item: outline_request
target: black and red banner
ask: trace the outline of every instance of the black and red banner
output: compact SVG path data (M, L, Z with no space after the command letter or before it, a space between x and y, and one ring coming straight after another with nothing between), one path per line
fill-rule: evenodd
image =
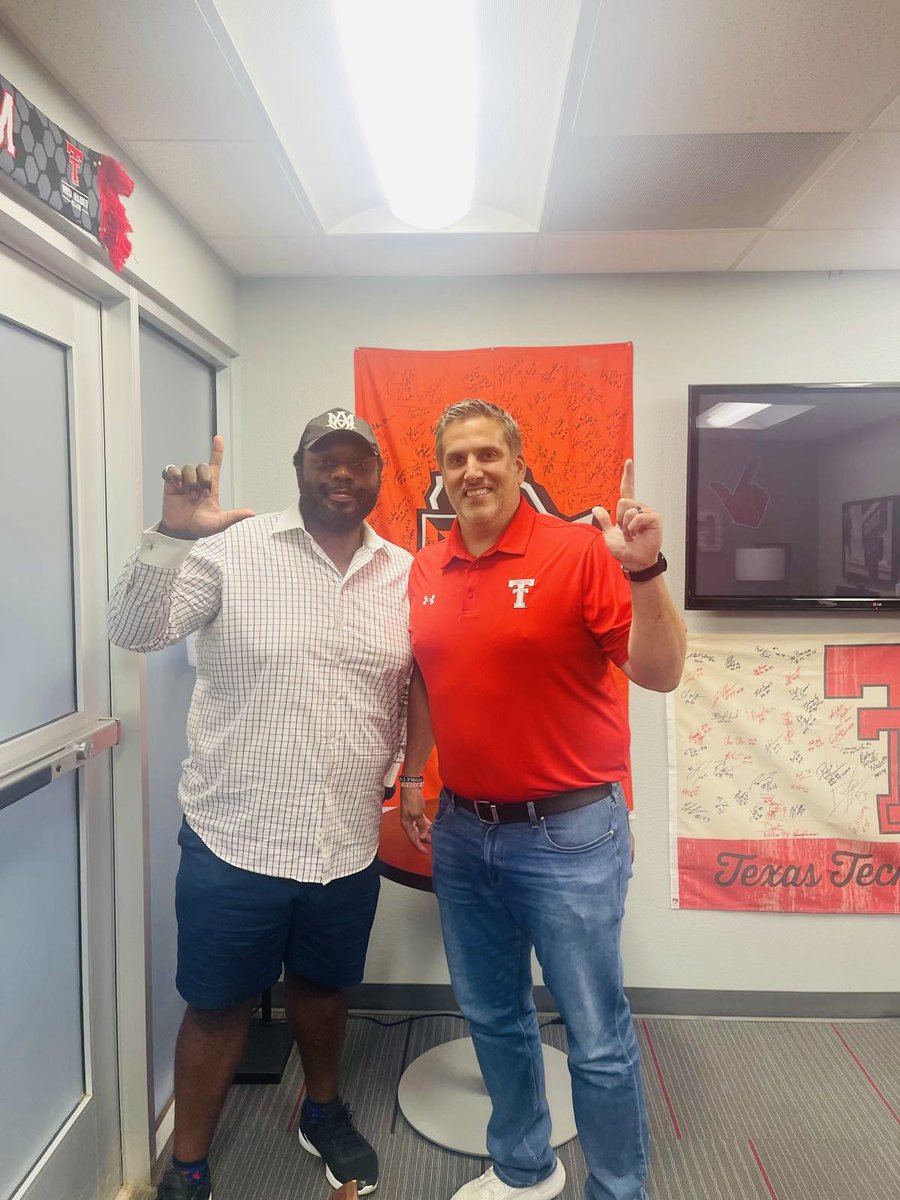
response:
M121 197L131 195L134 183L116 160L92 150L67 133L36 107L4 77L0 74L0 172L67 219L87 231L104 245L114 268L119 272L132 251L129 236L132 228L126 216Z

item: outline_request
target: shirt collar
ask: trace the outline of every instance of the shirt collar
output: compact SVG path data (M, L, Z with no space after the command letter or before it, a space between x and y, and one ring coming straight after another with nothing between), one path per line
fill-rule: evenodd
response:
M273 535L298 529L308 538L312 540L312 536L306 529L302 514L299 507L299 503L295 503L279 514L272 531ZM384 539L380 537L368 523L363 522L363 547L370 549L373 553L384 548L386 544Z
M526 552L536 519L536 512L522 496L515 514L493 547L486 551L482 557L497 553L502 553L512 556L521 556ZM453 522L450 533L445 543L446 547L441 566L446 567L455 559L466 561L473 561L474 557L467 549L461 535L458 519Z

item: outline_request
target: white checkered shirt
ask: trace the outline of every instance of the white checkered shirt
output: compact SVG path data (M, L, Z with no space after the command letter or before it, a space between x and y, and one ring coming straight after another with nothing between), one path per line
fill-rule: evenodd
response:
M406 589L411 556L364 526L364 540L344 576L304 528L297 505L283 512L244 520L222 533L191 543L147 531L116 587L108 605L108 636L120 647L143 652L161 649L197 633L197 678L187 721L188 751L179 786L179 798L191 827L217 856L233 865L267 875L324 883L363 870L375 856L379 837L384 776L400 755L405 731L406 691L411 668Z

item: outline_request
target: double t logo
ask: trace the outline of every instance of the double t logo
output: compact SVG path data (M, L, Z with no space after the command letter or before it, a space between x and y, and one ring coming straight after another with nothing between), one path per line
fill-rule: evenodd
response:
M535 580L533 579L509 579L508 584L509 588L513 590L515 596L514 609L521 609L526 607L524 598L527 593L535 584Z
M888 751L888 793L877 797L879 832L883 834L900 834L900 644L880 644L859 646L825 645L825 697L861 699L864 687L888 688L888 708L859 708L858 713L858 736L860 740L879 740L881 733L887 733Z

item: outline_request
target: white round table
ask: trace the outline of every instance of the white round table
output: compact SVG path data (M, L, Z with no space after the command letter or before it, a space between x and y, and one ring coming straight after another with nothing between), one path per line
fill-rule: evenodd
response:
M461 1038L437 1046L423 1053L411 1063L401 1078L398 1090L398 1103L405 1119L422 1136L444 1148L479 1157L487 1157L486 1130L491 1113L491 1103L484 1085L471 1038ZM566 1054L544 1044L544 1062L547 1099L551 1117L551 1144L555 1148L572 1139L576 1132Z

